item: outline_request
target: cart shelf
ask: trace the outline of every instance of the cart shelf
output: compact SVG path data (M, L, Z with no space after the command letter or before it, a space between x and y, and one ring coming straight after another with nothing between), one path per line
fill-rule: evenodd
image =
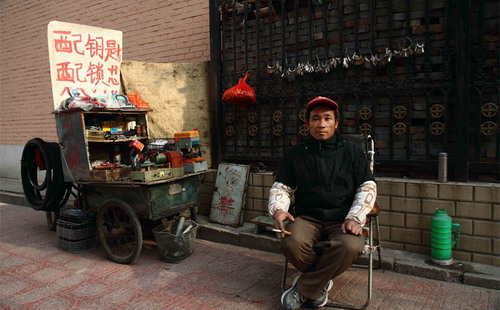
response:
M126 139L106 140L100 139L87 139L88 142L105 143L122 142L127 142L138 139L140 140L143 139L147 139L149 138L145 136L141 136L141 137L130 138Z

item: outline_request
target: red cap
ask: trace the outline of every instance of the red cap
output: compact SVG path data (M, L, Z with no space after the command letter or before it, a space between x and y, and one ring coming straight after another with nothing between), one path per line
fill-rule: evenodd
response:
M327 104L332 107L334 111L337 111L338 109L338 104L334 101L326 97L320 96L318 96L310 101L307 105L306 108L306 112L308 113L317 105L321 103Z

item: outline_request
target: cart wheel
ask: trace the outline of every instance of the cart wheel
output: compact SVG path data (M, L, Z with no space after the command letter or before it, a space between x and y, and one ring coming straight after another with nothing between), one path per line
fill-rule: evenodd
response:
M59 217L59 210L55 210L57 211L46 211L46 220L50 231L56 231L56 224Z
M98 211L97 218L97 222L100 242L103 246L108 257L115 262L125 264L132 263L139 255L141 251L143 242L141 226L139 220L131 207L127 204L118 200L111 200L104 203Z

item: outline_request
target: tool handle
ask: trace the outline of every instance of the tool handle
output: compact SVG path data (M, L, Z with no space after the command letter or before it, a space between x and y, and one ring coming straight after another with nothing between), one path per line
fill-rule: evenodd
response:
M176 227L176 231L175 235L178 236L180 235L183 229L184 224L185 220L185 219L182 215L179 219L177 229Z

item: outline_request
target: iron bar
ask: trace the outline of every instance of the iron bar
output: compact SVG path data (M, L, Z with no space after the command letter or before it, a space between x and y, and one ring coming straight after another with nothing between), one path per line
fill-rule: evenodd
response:
M222 106L219 102L219 95L221 91L221 75L219 74L219 70L224 68L223 60L224 54L219 51L224 50L223 45L223 36L224 32L222 30L222 37L220 30L224 23L221 23L220 8L219 1L210 1L209 6L209 13L211 22L210 25L210 80L212 92L210 92L210 104L214 107L215 113L215 119L217 124L221 124L223 117L223 113ZM222 157L222 152L224 145L222 142L223 140L222 130L221 126L216 126L216 130L213 131L211 135L214 153L216 155L213 162L218 162Z
M359 54L360 53L358 49L359 47L359 31L358 27L359 19L359 8L358 1L356 0L354 0L352 6L353 4L354 16L353 24L354 40L354 52L358 53Z
M457 148L454 162L455 178L459 181L468 181L469 159L468 161L469 139L468 117L469 115L469 91L470 83L469 78L470 68L469 23L470 1L457 1L457 8L458 18L457 25L458 25L456 42L458 47L456 50L456 60L455 64L456 80L456 100L457 104L456 109L456 118L457 122L456 135Z
M323 44L325 59L325 61L328 57L329 44L328 39L328 9L329 1L323 1Z
M232 8L232 18L231 22L232 28L232 43L233 71L232 70L233 76L233 81L236 81L237 75L237 71L236 50L236 2L234 2Z
M286 30L285 25L285 0L281 0L281 10L280 14L281 24L281 29L282 33L281 38L281 46L282 58L283 60L287 59L287 56L285 54L285 48L286 44L285 39L285 34ZM287 60L287 67L290 66L290 62L289 64Z
M406 160L410 159L410 153L412 148L411 145L411 135L410 131L412 122L412 110L413 112L412 105L412 99L411 92L406 92L405 95L406 96L405 105L407 110L405 138L406 142L405 149L406 156L405 158Z
M269 38L268 39L269 59L273 59L272 44L272 27L273 13L273 9L272 0L268 0L268 34Z
M430 132L429 127L430 129L430 109L429 94L426 90L426 111L425 115L426 119L425 124L427 130L425 130L425 158L428 160L430 157ZM429 47L430 41L430 0L425 0L425 39L424 48L427 48L429 51L430 45ZM430 76L432 68L431 67L432 63L431 62L430 53L425 53L424 68L426 84L430 85L431 81L431 76Z
M476 34L477 41L477 47L474 52L475 52L476 65L474 66L475 72L474 78L472 82L474 84L479 84L484 81L484 64L485 60L484 45L484 13L485 7L484 0L480 0L478 7L478 18L477 35ZM475 147L475 156L474 161L479 162L481 161L481 148L482 136L480 127L482 118L481 115L481 108L483 100L483 94L481 90L477 89L478 94L476 103L477 105L475 111L474 111L476 122L475 126L476 130Z
M243 19L244 25L243 23L244 31L244 51L245 65L245 69L246 73L249 69L248 68L248 4L247 0L244 0L244 21Z
M312 62L313 60L313 54L312 56L313 51L312 34L312 15L313 17L312 10L313 10L311 1L308 1L308 11L309 19L308 17L309 33L308 31L309 37L309 61Z
M260 24L260 0L255 2L255 15L256 26L255 30L256 38L256 45L255 49L256 53L256 79L260 79L261 66L260 63L260 49L261 51L260 42L260 28L259 30Z
M297 63L299 63L299 23L298 10L299 2L298 0L294 0L294 7L295 31L295 58Z
M404 42L402 48L405 48L405 44L410 44L411 47L411 41L408 43L409 38L412 36L411 29L411 0L406 0L405 11L405 18L406 34L406 38ZM405 76L406 82L409 82L413 74L413 63L411 58L410 57L406 57L404 58L405 66Z

